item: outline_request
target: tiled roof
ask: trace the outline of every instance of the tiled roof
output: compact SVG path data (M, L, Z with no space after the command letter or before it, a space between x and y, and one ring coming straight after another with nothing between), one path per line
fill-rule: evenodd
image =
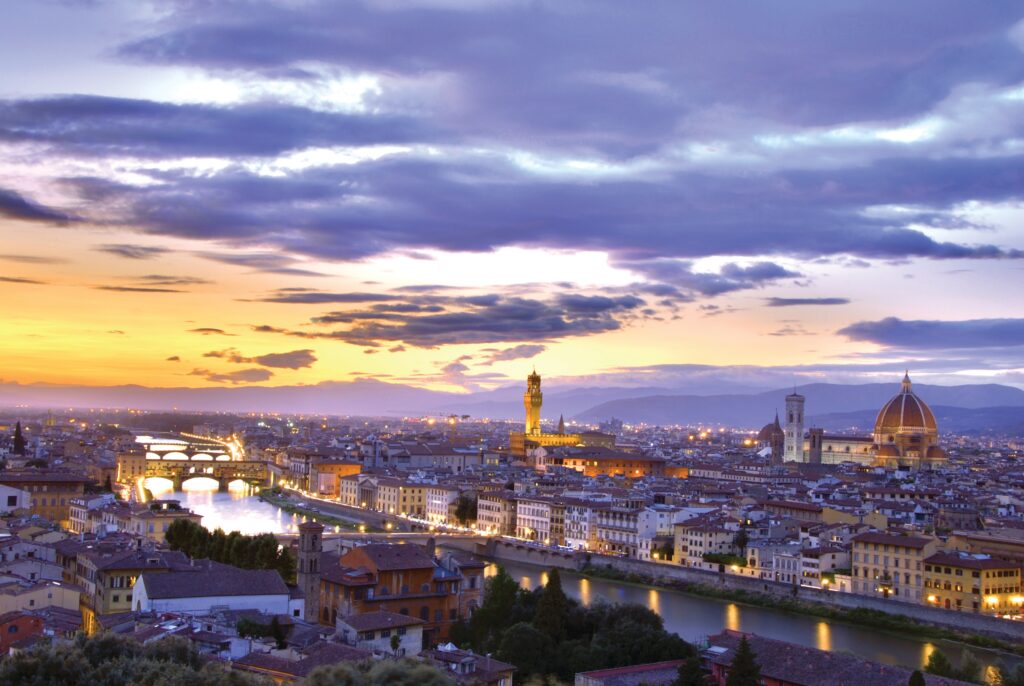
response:
M748 641L759 665L762 677L776 679L795 686L907 686L912 669L882 664L844 653L825 651L747 633ZM708 638L712 647L726 648L724 652L704 652L712 663L726 666L731 664L735 650L739 645L742 634L736 631L725 630L722 634ZM925 675L927 686L966 686L967 682L931 675Z
M213 569L194 571L180 571L151 574L143 573L139 580L144 582L147 595L151 599L170 599L177 598L238 596L289 595L289 589L277 572L272 570L247 570L223 565Z
M349 615L338 620L357 631L371 631L418 625L426 623L422 620L408 615L382 611Z

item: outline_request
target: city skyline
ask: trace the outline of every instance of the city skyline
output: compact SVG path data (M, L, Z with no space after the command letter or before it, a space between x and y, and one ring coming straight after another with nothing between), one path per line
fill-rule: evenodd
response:
M905 3L895 8L803 7L797 11L720 2L697 10L666 2L636 14L615 3L419 2L33 2L18 0L5 7L0 76L0 297L4 382L168 387L314 384L367 378L454 392L520 384L533 365L569 384L679 386L714 374L757 389L815 382L897 382L906 367L924 384L1001 383L1024 387L1024 323L1014 302L1024 264L1024 158L1024 11L1012 3Z

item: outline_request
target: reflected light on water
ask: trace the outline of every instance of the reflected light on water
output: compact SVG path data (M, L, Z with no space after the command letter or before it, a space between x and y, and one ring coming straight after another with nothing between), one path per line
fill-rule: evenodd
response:
M821 650L828 651L832 651L832 645L831 628L829 624L823 621L817 624L816 631L816 638L815 647Z
M660 614L661 611L660 606L660 595L657 590L652 588L648 593L648 607L652 610Z
M725 609L725 614L724 625L726 629L733 630L740 630L740 611L739 606L734 603L729 603Z
M583 605L589 605L591 601L590 579L582 578L580 580L580 600Z
M540 578L540 585L546 587L548 582L548 577L549 579L548 571L547 573L546 571L541 573Z
M270 504L253 497L254 488L243 482L229 484L229 492L218 492L218 482L212 479L196 478L186 481L181 491L172 491L173 485L169 480L150 477L146 483L154 498L179 500L184 506L203 516L201 524L209 530L220 528L227 532L236 530L244 534L295 532L303 519L297 515L287 513Z

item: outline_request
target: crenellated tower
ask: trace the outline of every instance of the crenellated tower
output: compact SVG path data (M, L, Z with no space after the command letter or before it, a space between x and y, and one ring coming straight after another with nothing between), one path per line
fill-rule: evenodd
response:
M541 377L535 370L528 376L527 383L527 389L524 395L524 404L526 413L524 434L527 436L538 436L542 433L540 420L543 397L541 390Z

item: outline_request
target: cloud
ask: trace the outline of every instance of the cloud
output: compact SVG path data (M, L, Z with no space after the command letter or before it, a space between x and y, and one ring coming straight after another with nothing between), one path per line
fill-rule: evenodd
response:
M199 252L197 256L210 260L232 265L246 267L258 272L295 276L306 276L321 277L325 274L300 267L303 262L287 254L277 253L231 253ZM193 216L199 218L198 213Z
M94 250L118 256L129 259L138 260L150 259L171 252L166 248L155 246L124 244L105 244L94 248Z
M48 282L22 277L16 277L0 276L0 282L19 284L38 285L44 285Z
M172 362L180 362L181 360L180 356L176 355L168 357L167 357L165 361Z
M255 368L239 370L225 373L214 372L206 369L197 368L188 373L189 375L202 377L211 382L236 384L249 383L257 383L266 381L273 377L274 373L267 369Z
M848 298L836 297L794 298L771 297L766 299L767 306L773 307L812 306L826 306L845 305L851 302Z
M219 328L205 327L201 327L188 330L188 332L195 333L206 336L208 335L234 336L234 335Z
M414 307L395 307L391 305L378 309L351 310L332 312L313 318L313 323L324 325L346 324L346 328L323 332L284 329L267 325L253 327L254 331L312 339L330 339L370 348L397 343L424 348L433 348L443 345L526 341L534 342L589 335L620 329L624 323L643 316L644 301L636 296L613 297L577 294L561 294L547 300L491 294L460 296L426 295L410 296L404 303Z
M841 329L837 333L855 341L869 342L885 346L914 350L992 348L1024 346L1024 319L983 319L952 321L936 320L905 320L895 317L889 317L881 320L857 322Z
M401 296L388 294L356 292L346 293L335 293L311 291L288 292L280 290L273 295L261 299L259 301L277 303L304 304L357 303L377 302L399 300Z
M152 287L114 286L116 285L100 285L93 288L106 291L133 293L179 293L186 292L179 289L175 289Z
M273 353L249 357L243 355L233 348L224 350L207 352L202 356L212 358L220 358L233 363L254 363L265 367L295 369L311 367L317 360L313 350L305 349L281 353Z
M62 224L73 220L74 218L59 211L42 206L27 199L16 191L0 188L0 217L11 219L27 221L46 222Z
M488 348L481 351L487 355L478 366L491 366L497 362L510 361L520 359L528 359L537 356L546 350L548 346L537 344L521 344L510 348L502 349Z
M662 282L668 286L704 296L714 296L747 289L758 288L781 279L798 278L800 274L773 262L761 261L745 266L734 263L728 263L722 266L718 272L695 272L691 262L682 260L656 258L651 260L626 260L618 262L617 266L632 270L658 282Z
M154 285L173 286L200 285L212 284L210 280L198 277L150 274L137 277L132 277L139 281Z
M314 147L367 146L384 143L438 142L444 138L425 121L392 114L365 114L318 111L304 107L269 102L223 106L203 104L174 104L148 100L82 95L69 95L20 100L0 101L0 141L50 147L64 154L87 157L111 155L125 155L137 158L193 157L274 156L294 150Z
M10 254L0 254L0 260L28 264L46 265L64 264L69 261L66 259L57 257L28 255Z

